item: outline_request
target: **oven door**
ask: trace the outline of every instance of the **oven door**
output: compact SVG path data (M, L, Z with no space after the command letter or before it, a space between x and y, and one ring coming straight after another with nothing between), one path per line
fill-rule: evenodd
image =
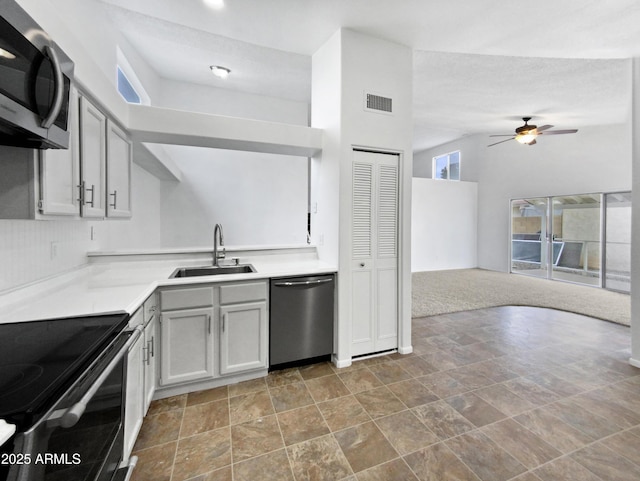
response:
M11 481L55 481L62 480L85 481L110 481L122 462L123 446L123 411L126 380L126 355L131 345L140 335L139 329L122 333L107 350L79 379L38 423L26 432L17 435L14 444L15 463L10 468L7 479Z

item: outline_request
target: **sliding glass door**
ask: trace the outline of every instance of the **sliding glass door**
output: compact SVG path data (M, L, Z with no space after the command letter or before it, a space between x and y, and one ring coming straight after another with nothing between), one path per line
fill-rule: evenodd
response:
M557 259L551 268L551 277L555 279L597 286L601 286L601 216L602 194L587 194L585 195L559 196L551 198L553 213L552 238L558 243L560 251Z
M511 206L512 217L511 222L511 268L512 272L547 278L548 274L549 257L548 234L548 198L530 198L513 200Z
M511 272L602 287L625 292L630 291L631 192L602 194L598 193L511 200Z
M631 192L607 193L604 198L605 204L605 239L604 286L609 289L629 293L630 289L631 229Z

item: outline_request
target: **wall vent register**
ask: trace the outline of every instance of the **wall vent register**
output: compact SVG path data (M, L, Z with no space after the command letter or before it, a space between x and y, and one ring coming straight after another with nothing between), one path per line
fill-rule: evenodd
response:
M389 114L393 112L392 103L392 98L379 95L371 93L365 92L365 111L372 111L380 113L385 113Z

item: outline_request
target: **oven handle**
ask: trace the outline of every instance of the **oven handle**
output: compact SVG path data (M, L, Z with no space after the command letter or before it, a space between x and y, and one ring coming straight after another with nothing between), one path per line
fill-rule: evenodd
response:
M60 112L62 106L64 82L59 59L53 47L47 45L44 48L44 53L46 57L48 57L52 65L54 73L54 83L55 89L53 103L49 113L46 118L43 119L41 123L41 127L48 128L53 124Z
M60 425L64 428L69 428L74 426L83 415L88 403L124 356L127 354L130 348L139 338L143 331L143 326L137 326L132 332L131 336L88 390L80 400L71 407L62 415Z

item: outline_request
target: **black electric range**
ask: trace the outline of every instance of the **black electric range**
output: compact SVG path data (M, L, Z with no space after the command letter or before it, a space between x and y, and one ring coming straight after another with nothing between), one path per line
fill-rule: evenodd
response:
M118 313L36 321L0 324L0 418L17 426L18 432L24 431L39 420L55 403L80 375L127 326L129 315L123 311Z

